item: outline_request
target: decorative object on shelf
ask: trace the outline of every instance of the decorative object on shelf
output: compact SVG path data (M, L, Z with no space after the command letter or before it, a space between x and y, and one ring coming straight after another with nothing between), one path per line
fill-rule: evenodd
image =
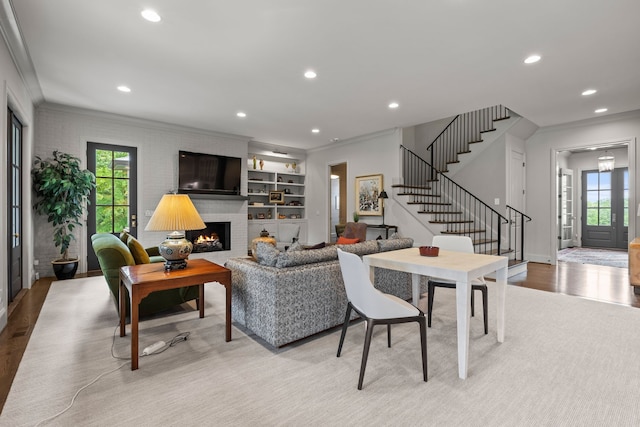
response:
M355 223L356 221L356 224L359 220L359 214L357 212L353 212L353 219Z
M192 250L193 244L185 238L184 230L198 230L205 229L206 226L192 202L189 196L185 194L165 194L162 197L147 225L144 231L166 231L175 230L167 235L167 240L163 241L158 247L161 255L166 260L165 265L165 270L174 270L187 268L187 259Z
M96 180L94 175L90 170L80 170L80 158L55 150L53 154L53 158L45 159L36 156L31 170L32 184L35 196L34 210L39 214L46 216L48 220L54 227L53 238L55 247L60 247L61 258L51 262L58 281L74 277L78 267L78 258L69 258L68 250L72 240L76 240L72 232L76 226L82 226L81 222L89 196L96 185Z
M292 170L295 174L296 173L297 163L295 162L293 162L291 166L292 166Z
M257 167L257 159L255 155L254 155L252 159L253 161L253 169L255 170Z
M278 182L283 182L283 178L280 176L278 176L277 181Z
M258 213L257 215L257 219L265 219L265 214L263 213Z
M267 213L267 219L272 219L272 214L271 210L268 210Z
M269 203L278 204L284 204L284 191L270 191L269 194Z
M263 170L264 164L264 160L262 159L261 158L259 162L260 168L260 170Z
M285 163L285 167L288 173L289 169L289 163Z
M384 220L384 199L388 199L388 195L387 195L386 191L382 190L379 195L379 199L381 199L380 205L382 212L382 225L385 225Z
M250 213L248 213L248 220L252 220L253 219L253 215Z
M256 247L259 242L263 242L271 245L276 247L276 239L270 236L268 231L264 227L260 234L260 236L253 239L251 245L251 250L252 256L256 261Z
M609 154L607 150L602 156L598 157L598 168L599 172L603 172L612 171L614 168L615 163L615 159L613 155Z
M291 180L288 180L288 183L293 183L293 180L289 179Z
M289 188L285 188L284 190L285 194L290 194L290 190Z
M279 214L278 217L280 219L286 219L286 215L284 214Z
M356 177L356 202L357 212L359 215L378 216L383 215L379 201L379 197L381 190L383 187L383 174L378 174L376 175L360 176Z

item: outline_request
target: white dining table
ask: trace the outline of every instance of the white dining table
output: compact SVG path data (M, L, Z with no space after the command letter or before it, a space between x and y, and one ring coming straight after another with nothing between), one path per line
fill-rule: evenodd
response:
M447 279L456 282L457 339L458 343L458 371L460 379L466 379L468 374L470 321L470 304L471 280L496 272L495 286L497 298L496 302L497 316L497 342L504 342L505 324L505 305L508 261L508 257L440 250L438 256L434 257L421 256L418 247L404 249L378 253L363 256L363 263L370 268L372 282L374 283L374 268L377 267L411 273L412 277L412 290L413 304L417 306L420 295L420 276ZM489 287L494 283L488 282Z

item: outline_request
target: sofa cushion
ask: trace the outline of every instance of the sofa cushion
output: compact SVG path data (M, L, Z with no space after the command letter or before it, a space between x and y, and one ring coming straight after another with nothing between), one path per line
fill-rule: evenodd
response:
M255 254L257 262L261 265L273 267L275 266L279 255L280 255L280 251L272 245L268 243L262 242L257 242Z
M144 248L137 239L130 235L127 240L127 246L133 257L136 264L146 264L150 263L150 259L148 254Z
M353 244L342 245L340 244L336 244L337 247L346 252L353 253L360 256L379 252L378 245L376 240L369 240Z
M120 234L119 238L123 243L127 244L128 240L128 239L130 236L130 235L127 230L123 230Z
M336 246L329 246L322 249L287 252L282 253L277 257L277 261L275 265L278 268L290 267L307 264L333 260L337 260L337 251Z
M413 238L396 238L398 239L378 240L377 242L380 252L390 251L395 250L409 248L413 246Z

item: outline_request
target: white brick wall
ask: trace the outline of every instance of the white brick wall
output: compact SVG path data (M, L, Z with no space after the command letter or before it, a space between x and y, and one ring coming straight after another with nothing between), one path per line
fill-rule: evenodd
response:
M114 115L53 105L43 105L36 110L34 155L49 157L55 148L80 157L85 167L87 141L134 147L138 148L138 238L144 246L156 245L165 238L163 233L143 231L150 218L144 216L145 211L154 210L162 195L177 188L178 150L183 150L247 158L248 138L202 131ZM223 253L211 260L222 264L229 257L246 255L247 227L247 202L197 199L193 201L203 218L219 221L232 221L232 249ZM34 255L41 263L36 269L41 277L54 276L50 261L60 256L53 244L51 227L43 217L36 215L34 219ZM87 230L84 226L76 234L77 242L71 246L70 254L79 255L81 260L79 272L86 272L86 256L91 247L87 243ZM240 194L246 194L246 162L243 162L243 175Z

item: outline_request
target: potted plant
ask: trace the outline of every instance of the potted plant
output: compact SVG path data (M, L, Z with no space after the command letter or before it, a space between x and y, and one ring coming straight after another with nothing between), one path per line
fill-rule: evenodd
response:
M83 215L90 193L95 187L95 176L91 171L80 169L80 158L55 150L52 158L42 159L36 155L31 173L33 189L35 194L34 210L39 214L47 216L48 222L54 226L54 245L60 248L61 258L52 261L54 272L59 280L73 278L78 268L78 259L69 257L68 251L71 241L75 239L73 232L75 227L82 225L80 221Z

